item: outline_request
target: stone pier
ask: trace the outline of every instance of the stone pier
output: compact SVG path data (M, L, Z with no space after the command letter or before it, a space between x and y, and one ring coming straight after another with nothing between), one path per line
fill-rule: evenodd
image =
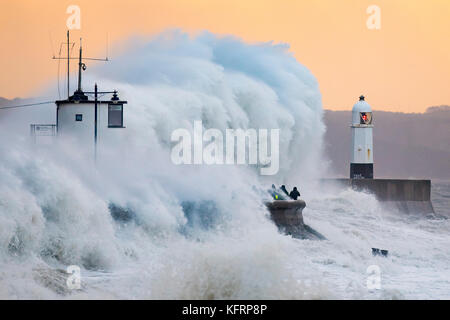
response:
M275 201L266 203L271 215L271 218L277 226L281 232L290 235L295 238L301 239L320 240L326 239L325 237L304 223L302 212L306 205L305 201L301 200L273 200Z

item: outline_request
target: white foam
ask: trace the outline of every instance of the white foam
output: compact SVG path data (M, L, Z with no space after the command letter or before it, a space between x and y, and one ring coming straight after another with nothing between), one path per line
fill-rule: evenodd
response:
M90 156L81 147L61 141L50 148L37 148L27 144L26 139L15 134L12 123L23 124L21 119L8 114L9 129L1 132L0 157L0 298L186 298L198 299L307 298L386 298L445 297L449 286L443 279L449 260L446 248L448 241L448 221L436 225L427 221L394 221L390 214L382 211L373 196L349 191L326 194L312 182L326 170L326 160L320 155L323 131L321 99L316 80L309 71L295 60L284 45L262 44L250 45L231 37L220 37L207 33L192 37L179 31L171 31L150 39L139 39L128 42L128 53L105 67L91 69L86 74L85 88L93 87L94 79L102 88L119 88L121 98L127 99L125 122L127 129L123 139L106 142L96 169ZM209 128L280 128L280 173L273 177L260 177L257 169L243 166L175 166L170 161L170 132L179 127L190 128L194 120L201 120ZM305 221L327 237L329 241L300 241L280 234L268 218L262 200L271 183L298 185L306 202ZM61 293L61 273L50 270L63 269L71 263L82 266L83 291ZM383 279L381 292L369 292L365 286L366 269L369 264L380 264ZM182 207L186 200L193 204L198 216L205 213L214 220L207 228L189 224ZM133 209L135 220L124 223L115 222L107 211L110 202ZM370 252L371 246L387 247L391 253L389 259L373 258ZM407 273L425 274L413 281L405 277Z

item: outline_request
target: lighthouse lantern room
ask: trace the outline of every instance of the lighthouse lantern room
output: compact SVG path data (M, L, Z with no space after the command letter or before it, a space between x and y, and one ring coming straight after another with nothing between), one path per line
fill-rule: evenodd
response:
M359 101L353 106L352 113L352 123L351 127L352 135L352 149L350 169L350 179L373 179L373 137L372 110L369 104L365 100L365 96L360 96Z

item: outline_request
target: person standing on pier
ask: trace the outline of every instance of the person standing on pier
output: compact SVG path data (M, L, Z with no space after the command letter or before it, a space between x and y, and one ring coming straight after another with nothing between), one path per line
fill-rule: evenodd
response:
M297 191L297 187L294 187L292 191L291 191L289 195L291 199L296 200L297 200L298 197L300 197L300 194L298 190Z
M287 190L285 185L282 185L280 189L286 194L286 196L290 197L289 196L289 194L288 190Z

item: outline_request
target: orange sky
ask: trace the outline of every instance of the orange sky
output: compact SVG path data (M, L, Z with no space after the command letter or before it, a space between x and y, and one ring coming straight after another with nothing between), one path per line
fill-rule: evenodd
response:
M332 109L349 109L363 92L374 109L408 112L421 112L431 105L450 104L450 0L273 0L162 0L156 1L120 0L69 0L0 0L0 36L1 40L0 63L0 96L9 98L36 95L44 84L56 79L57 63L51 59L53 52L57 52L59 43L64 40L67 20L66 8L70 5L78 5L81 9L81 31L73 31L74 39L82 36L87 56L105 56L107 32L110 45L132 34L152 34L168 28L179 27L188 31L208 30L219 34L234 34L249 42L268 41L289 43L296 58L310 69L318 79L323 98L324 107ZM381 30L370 30L366 27L367 7L374 4L381 8ZM114 52L110 52L110 57L114 60Z

